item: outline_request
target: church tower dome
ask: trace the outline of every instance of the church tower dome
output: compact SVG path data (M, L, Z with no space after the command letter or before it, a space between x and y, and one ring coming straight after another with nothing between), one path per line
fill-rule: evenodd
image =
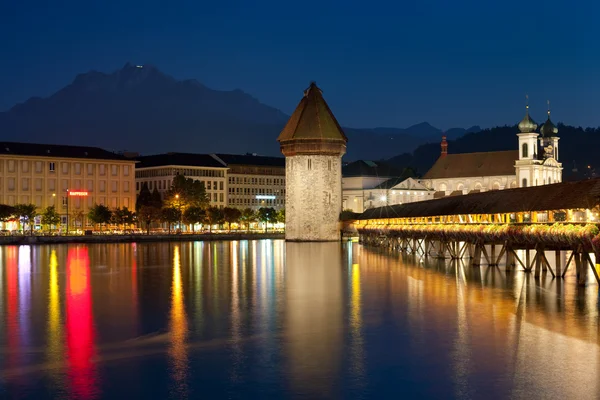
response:
M558 128L553 124L550 118L550 110L548 110L548 116L546 122L541 126L540 131L541 135L544 137L548 137L548 138L557 136L558 132Z
M533 132L537 129L537 125L532 119L529 114L529 107L530 106L526 105L526 114L525 116L518 125L519 131L522 133L528 133Z
M342 206L342 189L341 158L346 151L347 138L323 97L321 91L313 81L304 92L303 97L277 139L280 144L280 148L286 159L286 227L285 236L287 241L338 241L340 237L339 228L339 217Z

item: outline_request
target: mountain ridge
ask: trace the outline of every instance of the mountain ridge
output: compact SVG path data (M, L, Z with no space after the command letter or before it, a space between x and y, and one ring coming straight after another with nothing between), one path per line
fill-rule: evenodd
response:
M156 66L127 63L120 69L107 73L94 70L76 75L72 82L48 97L33 97L0 113L0 137L4 140L88 145L112 149L135 151L146 154L175 151L246 153L250 152L268 155L280 155L276 138L290 116L277 108L262 103L256 98L240 89L225 91L211 89L195 79L178 80L162 72ZM345 159L384 159L403 152L410 152L423 143L439 140L443 131L425 122L405 128L343 128L351 142ZM455 128L447 131L458 137L477 127L467 129Z

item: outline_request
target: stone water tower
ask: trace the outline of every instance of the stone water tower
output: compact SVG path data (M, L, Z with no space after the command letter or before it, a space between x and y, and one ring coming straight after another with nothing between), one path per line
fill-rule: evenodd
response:
M324 99L321 91L313 81L305 91L302 99L277 139L280 144L281 150L286 158L286 241L340 241L339 219L342 203L342 193L341 158L346 151L347 138L335 118Z

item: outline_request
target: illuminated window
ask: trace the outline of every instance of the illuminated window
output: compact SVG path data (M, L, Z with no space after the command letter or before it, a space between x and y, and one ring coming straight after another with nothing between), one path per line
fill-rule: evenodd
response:
M522 187L527 187L527 180L528 179L524 178L522 180Z
M523 158L527 158L528 156L528 147L527 143L523 143L522 146L522 156Z

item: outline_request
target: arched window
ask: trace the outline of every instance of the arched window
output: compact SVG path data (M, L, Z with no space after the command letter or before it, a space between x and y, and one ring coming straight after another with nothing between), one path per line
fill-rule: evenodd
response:
M517 188L517 183L516 181L512 181L510 185L510 188Z
M494 182L492 186L492 190L500 190L500 186L499 182Z
M464 191L464 185L462 183L458 183L460 184L457 184L456 188L457 192L458 190L463 191Z
M527 187L527 180L528 179L524 178L522 180L522 187Z
M439 185L439 191L441 191L445 192L447 189L447 185L444 183L443 183Z
M527 158L528 156L528 147L527 143L523 143L522 146L522 156L523 158Z

